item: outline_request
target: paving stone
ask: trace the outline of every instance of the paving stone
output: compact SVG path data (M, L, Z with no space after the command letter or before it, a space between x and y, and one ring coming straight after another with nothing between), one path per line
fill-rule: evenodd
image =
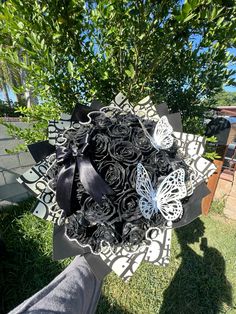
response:
M29 197L30 195L23 186L19 184L16 180L17 177L27 171L35 162L29 153L23 153L10 155L6 153L5 149L12 149L18 145L16 144L22 143L22 141L10 136L7 131L7 128L1 125L0 126L0 207L7 205L11 205L21 200ZM29 123L19 122L16 121L11 123L23 129L29 127Z
M231 219L236 220L236 197L232 196L229 196L226 201L225 206L224 213L227 217Z
M35 164L35 162L33 158L29 152L25 152L23 153L19 153L20 166L24 167L25 166L30 166L34 164Z
M27 192L25 193L24 193L17 195L13 197L11 197L11 201L14 203L17 203L24 200L29 198L29 194Z
M12 122L12 124L17 125L15 126L19 127L23 129L27 129L26 128L30 127L30 124L25 122Z
M235 193L235 197L236 195L236 173L235 171L234 177L233 186L232 187L231 194L234 193Z
M0 139L0 153L1 155L5 155L9 153L6 152L6 148L8 150L10 150L14 149L17 145L23 143L23 141L21 140L9 138L5 138L7 139Z
M0 124L0 139L11 138L11 137L7 132L7 131L6 127Z
M13 137L9 135L6 127L2 125L0 125L0 139L8 138L12 138ZM14 121L16 122L11 122L11 124L12 124L23 129L24 129L30 126L30 124L23 122L18 122Z
M221 199L226 196L228 196L231 190L232 186L232 182L227 181L222 179L219 179L215 193L214 198L215 199Z
M11 198L12 197L14 197L23 193L26 193L26 189L23 186L16 182L17 183L14 183L3 186L0 187L0 200L7 200Z
M9 171L3 171L3 174L6 184L16 183L16 178L20 175L17 173L13 173Z
M236 183L234 183L231 190L230 195L235 195L236 197Z
M0 186L4 186L6 184L4 176L2 170L0 173Z
M20 166L20 164L19 159L17 154L13 154L15 155L1 155L0 158L0 169L2 165L3 168L9 169L16 168Z
M31 168L32 165L29 166L19 167L11 169L13 171L18 175L20 175L24 173Z

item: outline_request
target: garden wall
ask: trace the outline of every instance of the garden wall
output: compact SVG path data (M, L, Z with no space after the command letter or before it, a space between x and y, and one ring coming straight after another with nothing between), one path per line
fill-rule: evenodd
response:
M0 124L0 208L4 206L13 204L30 196L26 189L21 186L16 180L16 178L30 168L35 163L29 152L24 152L16 154L7 154L5 149L11 149L15 147L20 141L9 136L5 127ZM23 128L28 126L28 124L17 121L12 121L12 123Z

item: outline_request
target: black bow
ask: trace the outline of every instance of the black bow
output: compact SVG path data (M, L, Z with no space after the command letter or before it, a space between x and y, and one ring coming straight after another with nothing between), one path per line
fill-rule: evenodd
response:
M86 191L97 203L101 204L102 198L105 195L110 195L114 193L107 183L102 179L93 166L89 157L89 153L86 150L87 144L86 141L80 150L76 145L71 145L69 148L61 146L57 147L56 151L56 155L57 161L63 165L58 175L57 185L56 190L56 200L60 208L64 210L67 216L72 215L72 206L71 201L73 201L72 195L75 173L78 172L80 180Z

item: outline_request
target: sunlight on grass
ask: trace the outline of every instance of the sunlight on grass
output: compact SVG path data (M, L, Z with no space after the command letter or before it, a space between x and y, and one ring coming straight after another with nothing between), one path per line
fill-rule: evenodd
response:
M178 314L187 313L236 313L236 258L236 223L231 222L216 214L211 214L207 217L202 217L186 227L179 229L173 233L171 259L169 266L165 268L143 263L131 279L129 283L125 283L113 273L109 274L105 280L103 288L103 294L98 307L97 313L146 313L150 314L159 313L174 313ZM32 201L22 203L19 207L9 208L0 213L1 234L6 244L8 252L7 256L0 261L0 284L2 313L5 313L48 283L71 261L65 260L60 262L51 260L52 248L52 228L51 224L37 218L29 213Z

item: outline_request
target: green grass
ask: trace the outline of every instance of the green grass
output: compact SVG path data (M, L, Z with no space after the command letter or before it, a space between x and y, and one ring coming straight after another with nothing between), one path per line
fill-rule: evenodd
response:
M113 273L109 274L105 280L103 288L103 293L96 313L141 313L149 314L160 313L187 314L236 313L236 223L228 221L223 217L214 213L197 220L188 226L180 229L173 233L171 259L169 266L165 268L143 263L132 278L129 283L125 283ZM0 258L0 312L5 313L51 281L71 260L66 260L59 262L52 261L51 257L52 249L51 239L52 229L50 224L39 219L30 214L31 200L14 207L8 208L0 213L0 233L6 244L8 252L5 257Z
M223 196L222 199L217 200L213 200L212 204L211 205L210 211L216 213L214 214L224 215L225 202L226 202L225 198Z

